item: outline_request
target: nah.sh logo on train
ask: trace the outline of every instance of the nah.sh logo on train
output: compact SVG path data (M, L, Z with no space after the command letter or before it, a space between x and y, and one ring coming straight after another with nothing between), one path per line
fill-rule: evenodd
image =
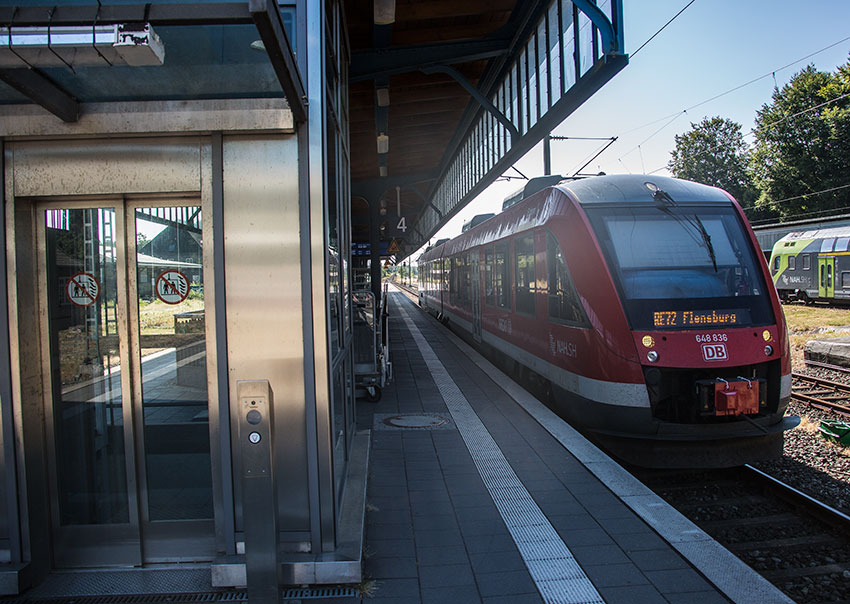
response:
M705 361L717 361L728 360L727 352L725 344L719 343L712 344L704 344L702 347L703 356Z

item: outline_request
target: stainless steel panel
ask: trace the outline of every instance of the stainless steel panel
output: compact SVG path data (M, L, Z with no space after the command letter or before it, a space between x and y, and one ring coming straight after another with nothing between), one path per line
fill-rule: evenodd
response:
M230 400L236 401L236 380L268 379L275 394L275 459L280 471L277 475L278 485L279 525L282 531L309 530L309 508L305 422L304 345L302 331L297 138L290 136L246 136L223 137L224 180L225 272ZM241 530L241 493L237 492L237 530ZM231 405L231 425L236 425L236 406Z
M6 267L4 263L0 269L0 562L7 563L13 559L12 542L17 540L17 530L14 531L14 538L10 530L10 525L18 523L14 516L10 519L9 509L16 509L13 498L17 490L12 463L14 459L11 417L12 413L11 378L8 339L8 327ZM0 213L0 249L6 250L5 214ZM4 171L4 151L0 140L0 177ZM5 190L0 186L0 201L5 202ZM14 553L19 557L19 551Z
M34 209L26 203L16 204L12 194L13 168L8 153L6 159L6 203L7 271L12 379L12 396L17 482L17 504L20 522L20 559L32 561L30 567L34 576L44 575L49 567L49 544L48 483L44 469L46 465L44 433L44 418L39 331L39 315L32 310L38 308L36 284L37 266L36 258Z
M207 365L209 404L209 419L216 551L227 554L235 553L233 478L231 471L231 451L228 390L227 383L226 315L224 285L223 175L222 138L220 133L215 133L208 144L202 145L202 179L201 196L203 211L203 226L206 244L204 248L205 282L205 297L212 302L206 310L207 334Z
M189 137L164 139L137 139L130 141L93 141L16 143L10 145L13 151L15 196L48 196L172 193L200 190L200 140Z
M327 210L325 206L325 174L326 166L324 150L325 134L325 117L322 111L310 110L308 122L309 160L309 190L307 200L309 211L310 252L312 276L313 363L315 380L315 403L315 428L319 475L318 481L322 551L332 551L335 547L335 527L336 521L333 467L333 454L331 404L331 384L328 336L329 327L327 308L328 273L327 262ZM326 3L306 2L307 15L308 91L309 105L315 109L326 104L325 48L327 43L326 16Z
M282 99L237 99L108 103L85 103L80 119L73 123L64 123L38 105L5 105L0 116L0 136L14 137L102 135L166 133L256 131L292 131L294 124L287 102Z

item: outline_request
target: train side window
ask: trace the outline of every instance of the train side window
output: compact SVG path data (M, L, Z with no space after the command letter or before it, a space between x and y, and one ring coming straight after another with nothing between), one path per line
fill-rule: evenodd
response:
M456 305L457 291L456 281L458 272L454 267L455 262L452 258L448 258L445 260L446 264L446 269L447 291L449 303L452 305Z
M773 266L773 270L775 274L779 269L780 264L781 260L781 256L777 255L774 259Z
M569 273L560 245L551 233L547 233L548 300L548 308L549 318L558 322L577 323L583 323L583 313L580 301Z
M535 297L536 289L535 285L534 240L533 235L527 235L515 239L515 278L516 284L515 291L517 312L535 316Z
M495 247L494 268L494 293L496 304L499 308L510 308L510 299L508 293L509 278L508 274L507 253L507 245L498 243Z
M836 252L841 252L848 251L848 247L850 247L850 238L844 237L837 239L834 250Z
M811 256L807 254L803 256L803 261L802 270L810 270L811 268Z
M850 289L850 272L844 270L841 274L841 289Z
M471 274L471 252L470 252L462 256L462 278L463 280L461 284L461 306L469 311L471 307Z
M833 252L833 247L835 243L835 238L827 238L822 240L821 249L820 251L823 253L826 252Z
M788 270L796 270L796 257L794 256L789 256L788 259Z
M491 307L495 306L494 275L494 251L492 246L486 249L485 254L485 273L484 277L485 289L485 304Z

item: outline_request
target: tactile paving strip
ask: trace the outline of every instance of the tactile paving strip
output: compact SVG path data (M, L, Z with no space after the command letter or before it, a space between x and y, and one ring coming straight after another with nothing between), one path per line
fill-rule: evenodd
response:
M605 603L592 583L582 570L565 544L513 470L504 455L448 372L403 306L397 306L407 325L466 445L484 483L492 497L544 601L553 604Z

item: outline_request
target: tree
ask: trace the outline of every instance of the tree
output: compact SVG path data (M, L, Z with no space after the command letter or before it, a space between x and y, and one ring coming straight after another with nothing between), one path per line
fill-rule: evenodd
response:
M741 131L741 125L729 119L718 117L705 118L698 124L691 123L691 130L681 135L675 135L675 149L671 152L672 158L668 166L674 176L722 188L730 193L743 205L752 205L756 195L748 169L749 159L749 151Z
M774 208L785 219L798 216L822 216L833 211L845 210L850 204L850 189L846 188L850 165L850 98L840 98L850 92L850 63L843 65L835 74L818 71L811 65L794 76L782 89L774 89L771 102L764 105L757 113L754 130L755 140L751 163L756 183L761 191L757 206Z

